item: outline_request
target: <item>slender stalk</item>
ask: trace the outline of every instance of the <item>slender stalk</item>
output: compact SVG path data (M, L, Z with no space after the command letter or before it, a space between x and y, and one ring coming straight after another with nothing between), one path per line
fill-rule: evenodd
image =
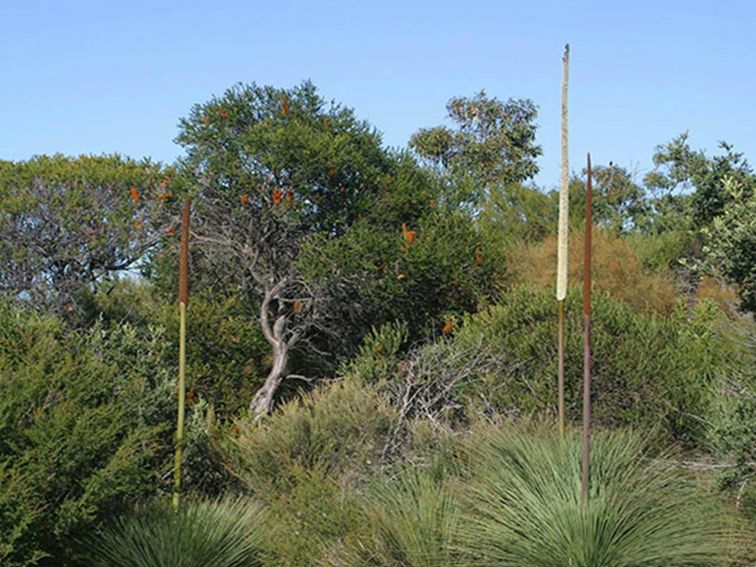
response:
M583 293L584 337L584 371L583 394L583 441L581 487L581 497L584 504L588 503L590 475L590 445L591 423L591 286L592 277L591 273L592 219L592 171L590 154L588 154L587 162L586 204L585 216Z
M565 395L564 391L565 387L564 380L564 332L565 326L564 322L565 314L565 301L561 299L558 303L558 403L559 433L564 438L565 428Z
M191 201L188 197L185 201L182 214L181 235L179 258L179 351L178 402L178 411L175 454L173 496L172 501L174 510L178 510L180 497L185 414L185 382L186 360L186 310L188 299L188 249L190 210Z
M564 303L567 291L569 198L568 124L568 108L567 103L569 72L569 43L565 47L563 59L562 105L561 124L561 172L559 202L559 207L557 285L556 296L558 303L558 417L560 434L564 436L565 422L564 391L564 328L565 322L564 311L565 307Z

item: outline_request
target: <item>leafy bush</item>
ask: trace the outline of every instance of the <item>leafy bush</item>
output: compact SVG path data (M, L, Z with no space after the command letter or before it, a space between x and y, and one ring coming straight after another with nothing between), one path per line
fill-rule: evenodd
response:
M301 471L319 470L336 478L346 473L357 475L375 468L378 464L384 440L394 419L394 413L375 388L353 380L347 380L314 390L300 399L287 402L275 413L267 417L258 425L252 418L239 419L231 429L231 438L224 447L232 469L252 492L262 500L294 488Z
M699 565L720 565L726 557L726 533L721 512L712 498L697 491L692 480L681 473L665 454L649 455L642 437L629 433L596 434L592 440L590 497L587 506L581 505L581 438L570 433L564 440L553 434L526 435L515 430L499 429L490 432L482 442L471 449L469 475L460 493L467 513L460 523L461 550L466 558L465 565L501 565L531 567L561 565L596 567Z
M608 426L649 426L668 438L692 445L699 444L704 437L703 419L709 410L711 387L718 369L728 366L731 348L717 331L718 311L708 304L702 304L691 312L681 304L670 316L636 314L625 303L616 301L604 293L596 293L593 302L593 334L594 418L598 424ZM534 291L528 288L516 288L504 296L497 306L466 318L453 340L451 353L467 353L467 357L479 357L482 370L455 387L458 403L508 415L523 415L553 411L556 404L556 303L551 293ZM572 291L567 298L566 373L567 418L580 416L583 347L581 296ZM487 349L487 356L480 356L480 349Z
M184 501L177 514L167 503L153 505L136 511L133 515L121 518L105 529L92 544L94 549L90 556L88 565L95 567L110 567L116 565L120 567L258 567L263 565L260 559L260 549L263 537L260 526L263 521L262 509L259 505L242 500L226 500L215 501Z
M67 334L56 320L14 310L6 304L0 304L0 543L0 563L10 566L31 565L49 556L55 565L64 565L74 555L73 541L134 498L153 493L161 487L171 452L172 378L167 368L161 366L164 342L159 328L142 335L129 325L107 331L97 324L85 335Z

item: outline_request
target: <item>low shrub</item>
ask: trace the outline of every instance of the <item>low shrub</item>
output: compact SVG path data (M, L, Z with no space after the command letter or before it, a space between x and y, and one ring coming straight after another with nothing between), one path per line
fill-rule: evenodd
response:
M141 334L128 324L106 331L97 323L83 335L67 332L57 320L16 310L0 303L0 563L5 566L45 564L66 565L75 555L73 542L130 501L159 491L164 484L163 474L170 471L173 378L168 368L161 367L164 343L160 328Z
M592 340L594 395L594 418L597 424L609 427L627 426L652 428L662 436L690 447L701 445L705 436L705 420L711 400L711 388L717 373L731 363L732 348L718 333L717 323L721 315L717 309L705 302L692 311L681 303L669 316L637 314L624 302L615 300L606 293L595 293L593 300L593 329ZM477 410L513 416L555 412L556 403L557 350L556 345L556 302L551 293L516 287L494 307L466 318L453 340L451 352L480 358L482 370L456 387L456 400L463 406L474 404ZM573 290L568 295L566 307L565 378L568 419L577 419L581 414L583 343L582 296ZM481 348L489 353L481 358Z
M335 478L345 475L356 477L377 467L385 439L395 418L395 413L375 387L353 380L347 380L318 388L312 392L282 405L278 411L266 417L258 424L250 417L237 420L230 430L230 436L223 446L230 468L254 494L262 499L293 489L302 470L318 470Z

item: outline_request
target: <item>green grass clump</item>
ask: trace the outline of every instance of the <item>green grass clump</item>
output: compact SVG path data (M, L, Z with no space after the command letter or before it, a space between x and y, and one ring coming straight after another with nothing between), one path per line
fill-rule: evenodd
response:
M727 540L722 513L712 498L697 491L694 483L664 454L648 455L644 438L632 433L600 433L594 436L591 457L591 484L589 505L581 506L581 438L572 434L563 440L552 434L527 435L518 431L497 430L486 435L484 441L471 449L469 477L461 494L468 515L460 524L461 551L468 559L465 564L472 565L608 567L700 565L721 565L726 558Z
M368 492L363 508L365 522L371 533L349 540L330 562L332 566L345 567L440 567L456 565L450 543L455 536L458 526L460 510L451 492L444 482L436 479L426 472L407 470L396 478L376 483Z
M118 520L97 537L88 565L94 567L261 567L260 548L263 537L259 527L262 517L261 506L241 499L235 500L226 499L217 501L186 501L176 514L168 504L155 505Z

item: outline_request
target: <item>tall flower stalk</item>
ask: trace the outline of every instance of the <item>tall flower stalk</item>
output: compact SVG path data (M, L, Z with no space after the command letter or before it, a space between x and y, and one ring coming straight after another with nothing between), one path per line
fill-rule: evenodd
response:
M591 361L591 280L592 212L592 177L591 158L589 153L587 159L587 172L585 218L583 292L584 338L584 372L583 395L583 438L581 484L581 500L586 505L589 495L590 471L590 444L591 422Z
M558 417L560 435L564 435L565 422L564 375L565 303L567 288L568 253L569 182L568 137L568 109L567 104L569 72L569 58L570 48L568 43L565 47L563 59L562 106L561 123L561 171L559 203L558 248L557 283L556 296L558 303Z
M174 471L174 480L172 501L174 510L178 511L179 505L181 482L185 413L185 383L186 361L186 310L188 299L188 246L191 199L186 198L182 214L179 260L179 291L178 295L179 303L179 372L177 390L178 388L178 409Z

